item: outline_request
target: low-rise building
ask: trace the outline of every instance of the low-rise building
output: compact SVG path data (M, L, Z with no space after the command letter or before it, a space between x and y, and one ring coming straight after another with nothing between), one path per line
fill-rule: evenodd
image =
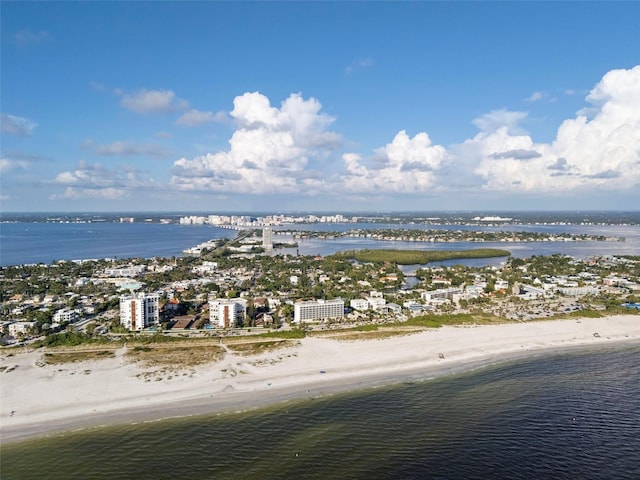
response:
M193 267L192 272L201 275L215 273L218 268L218 262L205 261L200 265Z
M62 309L55 312L52 319L53 323L58 325L64 323L72 323L76 322L79 318L78 311L74 309Z
M381 296L370 296L366 298L366 299L371 309L375 310L379 310L386 305L386 300Z
M37 322L33 321L30 322L26 321L17 321L19 322L12 323L8 325L8 330L10 335L15 336L19 334L28 334L30 330L36 326Z
M108 268L104 270L104 275L110 277L124 277L131 278L140 275L146 271L146 266L142 265L138 265L136 266L126 266L115 268Z
M566 286L558 287L558 291L562 294L566 296L570 296L575 297L583 296L589 294L596 294L599 292L599 288L596 286L570 286L572 287Z
M360 298L355 298L357 299L352 299L350 302L350 307L351 307L356 310L360 311L364 311L368 309L369 307L369 303L366 299Z
M455 294L461 294L463 290L459 287L452 287L448 288L444 288L430 291L422 292L420 297L424 300L428 302L432 302L438 300L451 300Z

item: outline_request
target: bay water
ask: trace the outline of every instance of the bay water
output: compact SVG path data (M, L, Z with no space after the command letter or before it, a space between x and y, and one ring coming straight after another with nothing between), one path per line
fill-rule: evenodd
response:
M16 265L34 263L51 263L57 260L68 260L139 257L143 258L180 256L184 250L212 239L232 238L237 234L235 230L207 225L182 225L176 224L95 222L91 223L9 222L0 224L0 266ZM294 225L296 229L322 230L340 232L355 228L359 229L446 228L491 231L499 230L530 231L553 234L558 233L601 235L626 239L623 241L537 242L444 242L440 243L395 241L353 237L341 237L331 240L313 238L297 240L298 247L275 250L274 254L327 255L343 250L374 248L434 250L452 250L482 248L500 248L509 250L517 258L558 253L580 257L599 255L640 255L640 227L636 225L509 225L498 228L485 226L435 226L391 224L348 224L326 224ZM274 240L278 242L294 240L289 236L275 235Z

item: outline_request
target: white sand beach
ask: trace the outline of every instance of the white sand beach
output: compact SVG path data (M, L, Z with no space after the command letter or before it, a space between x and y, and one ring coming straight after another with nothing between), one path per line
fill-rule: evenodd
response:
M44 365L41 352L2 351L0 367L5 367L0 374L0 438L5 442L101 425L157 420L163 418L214 412L233 412L288 401L374 387L414 379L424 379L467 370L513 358L535 355L581 346L604 346L625 341L640 348L640 315L619 316L532 322L484 326L444 327L414 334L374 340L341 341L336 339L308 337L300 340L298 345L259 355L245 356L229 353L219 362L179 370L170 375L154 373L126 360L121 348L113 358L58 365Z

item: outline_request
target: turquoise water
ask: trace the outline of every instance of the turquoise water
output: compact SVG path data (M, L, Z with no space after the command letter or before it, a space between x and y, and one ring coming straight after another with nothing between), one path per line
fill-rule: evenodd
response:
M1 448L2 480L35 479L281 479L529 479L533 478L574 479L640 479L640 345L636 345L559 354L506 363L436 380L425 380L365 391L296 402L249 413L203 416L105 428L6 445Z

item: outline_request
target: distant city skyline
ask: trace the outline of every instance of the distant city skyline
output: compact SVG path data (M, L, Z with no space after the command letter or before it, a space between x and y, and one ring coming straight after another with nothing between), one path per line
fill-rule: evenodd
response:
M633 2L4 2L0 5L2 142L0 146L0 199L2 212L162 212L344 212L566 210L639 210L640 199L640 4Z

